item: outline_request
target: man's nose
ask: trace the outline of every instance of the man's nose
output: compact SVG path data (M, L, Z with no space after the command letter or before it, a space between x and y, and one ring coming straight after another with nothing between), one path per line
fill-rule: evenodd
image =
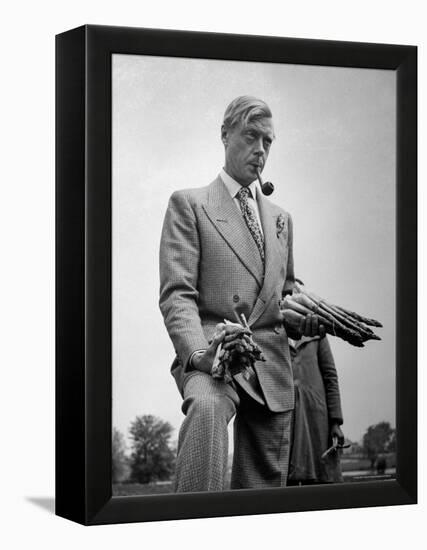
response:
M256 146L255 150L256 154L260 155L264 155L265 153L265 151L262 138L256 141Z

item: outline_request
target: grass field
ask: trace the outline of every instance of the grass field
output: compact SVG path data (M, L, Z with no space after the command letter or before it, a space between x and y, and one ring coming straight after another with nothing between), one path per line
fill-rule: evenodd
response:
M383 475L378 475L376 471L370 469L370 460L359 455L342 455L340 461L344 482L351 482L372 481L392 479L396 477L395 460L395 454L391 453L387 455L387 469ZM113 496L130 496L145 495L166 494L172 492L172 482L160 482L148 484L128 483L121 483L113 484ZM232 457L230 454L227 479L228 485L230 482Z
M132 496L143 495L166 494L172 492L172 483L150 484L126 483L120 483L116 484L113 484L113 496ZM360 468L356 467L351 470L343 471L344 482L378 481L383 480L393 479L396 477L395 472L395 468L390 468L382 475L377 475L375 471L370 470L366 468ZM355 466L361 466L360 462L356 462Z
M150 484L126 483L119 483L117 484L113 484L113 496L132 496L141 495L160 494L164 494L172 492L172 483L158 485L156 484Z

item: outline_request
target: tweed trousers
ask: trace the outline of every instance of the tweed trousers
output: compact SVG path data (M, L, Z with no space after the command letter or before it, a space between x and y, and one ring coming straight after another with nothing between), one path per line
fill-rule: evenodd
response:
M230 488L235 489L277 487L286 486L288 471L292 411L272 412L266 407L256 402L235 384L229 384L213 379L210 375L200 372L193 372L188 376L184 388L184 398L182 409L186 417L182 424L179 436L175 486L175 492L223 491L227 490L226 481L228 454L228 424L235 414L234 435L234 453Z

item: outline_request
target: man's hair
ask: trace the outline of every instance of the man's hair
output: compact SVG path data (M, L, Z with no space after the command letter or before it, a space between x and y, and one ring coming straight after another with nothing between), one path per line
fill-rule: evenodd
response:
M250 122L263 118L272 118L272 114L268 105L263 101L251 96L239 96L232 101L228 106L225 112L223 122L224 126L227 130L232 128L240 122L245 126Z

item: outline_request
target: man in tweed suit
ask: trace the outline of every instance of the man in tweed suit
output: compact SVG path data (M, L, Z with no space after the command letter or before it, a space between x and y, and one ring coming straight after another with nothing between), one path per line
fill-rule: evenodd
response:
M225 164L218 177L207 187L177 191L170 198L163 226L160 250L160 306L166 327L177 354L171 369L183 398L182 410L186 416L179 435L175 491L223 491L228 457L228 422L236 415L234 430L234 450L231 489L286 486L294 392L287 335L279 306L283 294L292 290L294 279L292 240L292 222L289 214L263 197L257 182L257 170L263 171L274 136L271 111L263 101L247 96L240 96L227 107L221 129L221 137L225 150ZM255 365L248 380L240 373L228 384L211 376L211 369L218 344L232 338L222 323L224 319L235 320L235 313L244 313L256 342L264 354L266 361ZM311 337L319 332L317 318L313 316L300 326L301 333Z

